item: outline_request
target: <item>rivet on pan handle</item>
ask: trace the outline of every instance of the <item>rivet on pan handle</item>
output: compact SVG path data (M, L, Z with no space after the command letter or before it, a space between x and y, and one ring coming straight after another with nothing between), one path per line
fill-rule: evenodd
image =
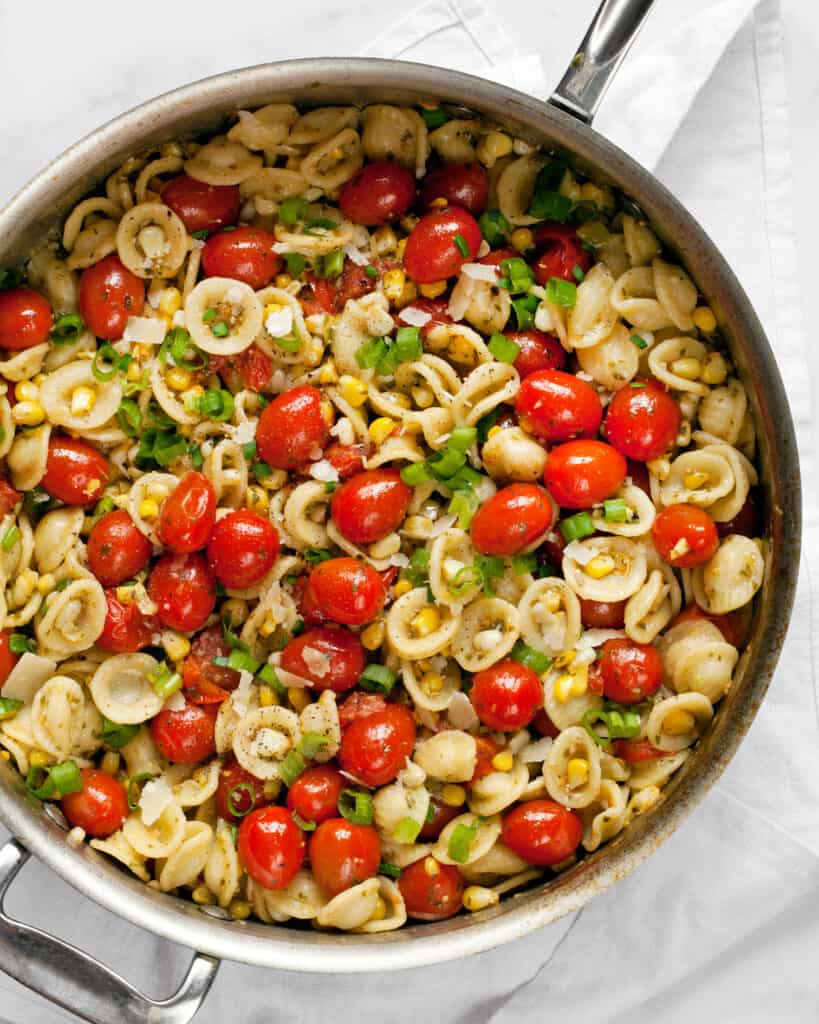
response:
M40 930L12 919L5 913L3 902L7 889L29 856L27 851L14 839L0 849L0 968L13 979L90 1024L188 1024L201 1006L217 973L220 961L200 953L196 954L178 990L166 1000L153 1000L139 992L109 968L75 947Z
M603 0L568 69L550 98L550 103L587 124L591 123L609 83L628 51L652 6L654 0Z

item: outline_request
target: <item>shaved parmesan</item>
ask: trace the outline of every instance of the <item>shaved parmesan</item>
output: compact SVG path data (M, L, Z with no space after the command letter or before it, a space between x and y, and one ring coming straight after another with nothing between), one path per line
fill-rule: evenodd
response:
M399 320L411 326L422 327L429 323L432 318L431 314L412 306L408 306L401 310L398 316Z
M490 264L470 263L466 263L461 266L461 273L475 280L484 281L492 283L496 282L498 277L496 268Z
M285 670L278 666L276 670L277 675L281 682L288 687L304 688L308 688L314 685L313 681Z
M330 670L330 658L328 653L312 647L305 646L302 651L302 657L306 666L311 673L319 678L323 678Z
M164 340L166 332L166 324L164 319L133 316L128 318L123 336L124 341L153 345L161 345Z
M288 254L292 251L287 243L281 242L276 242L272 247L272 251L278 254L284 255Z
M231 285L226 291L225 296L225 300L232 305L243 305L245 295L242 288L237 285Z
M231 699L234 708L237 714L242 717L247 713L250 699L251 690L254 680L253 674L245 670L240 670L240 682L234 691Z
M35 694L46 681L54 675L57 667L56 662L27 651L21 657L6 679L0 691L0 697L23 701L27 704L31 703Z
M143 787L138 805L143 823L146 827L151 827L162 815L173 799L173 795L170 785L163 776L149 781Z
M340 479L337 469L326 459L321 459L310 466L310 476L314 479L324 482L336 482Z
M563 549L563 556L573 559L579 565L584 566L594 558L597 553L593 550L584 546L580 541L574 540Z
M177 690L168 697L163 706L162 711L178 711L183 710L186 706L186 700L181 690Z
M585 630L575 645L578 650L585 648L595 648L601 646L607 641L611 639L619 639L626 638L627 634L624 630L616 629L606 629L601 628Z
M352 262L358 266L365 266L369 265L370 261L368 256L356 247L350 244L343 245L343 252Z
M186 327L186 321L184 309L180 309L173 314L172 321L173 326L178 327Z
M477 726L479 721L471 702L465 693L458 691L453 694L447 713L448 720L455 729L469 730Z
M549 755L553 742L552 737L542 737L541 739L527 744L518 754L518 760L524 764L539 763L545 761Z
M293 325L293 310L288 304L279 310L268 313L265 320L265 329L270 336L276 338L282 338L287 336L291 332Z
M463 274L459 276L458 281L454 287L450 297L447 309L448 315L455 321L461 321L472 299L476 283L475 279Z
M409 557L406 555L399 552L390 556L389 561L390 565L403 568L409 565Z
M333 426L330 430L330 435L336 437L342 445L351 445L355 443L355 432L351 421L346 417L341 417Z
M236 443L241 445L253 441L255 437L258 420L254 418L253 419L245 420L232 429L231 434L232 438Z

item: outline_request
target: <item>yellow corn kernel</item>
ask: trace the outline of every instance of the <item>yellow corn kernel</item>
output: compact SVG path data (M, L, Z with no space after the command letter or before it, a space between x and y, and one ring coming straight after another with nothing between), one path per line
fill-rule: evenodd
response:
M559 703L565 703L570 699L572 695L571 691L573 683L573 677L569 674L565 674L556 680L553 690L555 698Z
M212 905L215 901L214 896L210 889L205 885L199 885L194 888L191 894L193 902L202 906Z
M430 207L442 209L447 207L449 201L444 197L437 197L429 203Z
M614 197L610 190L601 187L592 182L585 182L580 189L580 195L582 200L593 203L601 210L606 210L613 209L614 205Z
M6 750L0 750L0 760L8 762L10 759L10 753Z
M166 373L166 382L171 389L178 392L186 391L191 385L191 373L179 367L173 367Z
M672 736L678 736L687 734L695 727L695 718L691 713L681 708L677 708L668 713L663 720L662 727L662 731L666 734Z
M411 582L404 578L397 580L394 586L394 594L395 598L398 598L409 592L413 589Z
M671 362L669 367L672 373L684 379L693 381L699 379L702 371L702 364L699 359L692 357L682 357Z
M440 793L440 798L447 806L454 807L462 806L466 801L466 791L463 786L452 783L443 786Z
M161 644L169 659L174 662L182 661L190 652L191 646L189 640L181 634L172 630L166 630L161 633Z
M406 279L405 272L399 268L388 270L383 276L382 281L384 294L390 302L395 303L400 299L403 291Z
M396 424L393 419L385 417L379 417L371 422L368 428L368 434L370 438L375 444L380 445L384 443L388 437L392 434Z
M492 131L483 136L476 147L476 154L479 161L487 167L491 168L500 159L512 153L512 140L510 136L503 132Z
M649 471L652 475L656 476L658 480L662 482L668 478L670 471L670 460L664 456L656 459L648 461L646 465Z
M37 582L37 588L40 594L45 595L51 592L56 584L55 576L49 572L40 576Z
M288 700L291 705L297 712L301 712L311 701L309 691L301 687L289 687L287 691Z
M416 636L421 637L428 636L440 627L440 614L435 607L428 605L420 610L411 621L411 626Z
M720 352L712 352L703 360L703 367L700 379L705 383L711 385L718 385L724 382L728 374L728 366L726 361Z
M141 374L141 365L138 360L132 359L129 364L126 373L126 377L128 381L133 382L139 381Z
M504 772L510 772L514 766L514 755L509 751L501 751L492 758L491 763L492 767L497 771Z
M435 671L425 672L420 681L420 687L429 695L433 695L441 692L444 685L444 681L441 675Z
M38 767L45 767L52 761L49 755L43 751L39 750L33 750L29 756L29 759L31 766Z
M465 909L471 912L475 912L497 904L500 898L498 893L492 889L477 885L470 885L463 891L462 902Z
M280 289L285 289L292 283L293 279L288 273L280 273L275 279L275 286Z
M692 318L696 327L708 335L715 330L717 325L716 318L712 310L706 306L696 307L692 315Z
M139 506L139 514L142 519L156 519L159 514L159 506L156 500L152 498L147 498L142 500Z
M574 698L584 696L588 689L588 666L582 665L572 673L572 682L569 691L570 697Z
M400 297L396 300L394 304L396 308L401 309L413 302L418 297L418 292L415 283L408 279L405 282Z
M277 621L268 615L258 628L259 628L259 632L262 637L268 637L274 633L277 627Z
M546 610L552 613L559 611L562 603L561 597L555 593L549 593L546 597L543 603L545 604Z
M251 905L245 900L235 899L229 904L228 911L231 917L237 920L246 920L251 915Z
M39 389L37 385L29 381L25 381L16 385L15 391L15 395L18 401L22 400L35 401L39 399Z
M452 361L469 366L474 364L476 360L476 354L474 349L466 339L459 335L457 335L451 338L447 348L447 354Z
M246 499L246 503L247 507L261 513L266 512L269 506L269 497L267 491L261 485L251 485L247 488Z
M588 562L584 568L586 573L594 579L601 579L606 577L615 571L616 565L614 558L609 555L603 554L595 557Z
M130 586L118 586L116 589L116 595L118 600L123 603L126 604L130 603L133 599L134 595L134 588Z
M385 625L383 620L377 620L364 629L360 635L360 639L363 646L368 650L376 650L380 648L384 641L386 632Z
M370 919L370 920L375 921L386 919L387 914L387 906L384 900L380 897L378 897L376 903L375 909Z
M501 432L502 428L499 426L494 426L488 431L487 435L487 439L491 439L494 436Z
M33 383L39 387L44 383L47 378L47 374L41 372L36 375L33 379Z
M532 231L527 228L518 228L511 233L510 240L513 247L521 253L533 247L534 243L534 237Z
M102 771L110 775L116 775L119 769L120 761L120 754L116 751L107 751L104 755L101 764Z
M182 295L178 288L174 287L168 287L164 291L160 300L158 308L159 312L164 316L171 317L182 308Z
M371 234L371 246L376 255L383 256L395 251L397 244L397 239L394 231L391 226L388 224L380 227Z
M260 704L263 707L268 707L277 705L278 702L276 693L268 686L264 686L260 688L259 694Z
M421 295L427 298L435 298L440 296L446 291L447 285L446 279L433 282L420 284L419 289Z
M684 480L684 485L687 490L697 490L709 480L709 473L702 471L694 471L685 475Z
M432 856L427 856L424 860L424 869L427 875L431 877L437 876L440 872L440 867L436 859Z
M342 398L355 408L361 407L367 401L368 390L366 384L358 378L351 375L344 374L340 379L339 384L339 391Z
M190 410L195 409L195 402L205 394L205 388L201 385L195 385L182 392L180 396L186 409Z
M320 367L319 376L319 382L323 384L329 384L338 383L338 375L335 364L332 360L328 360Z
M44 410L38 401L25 400L16 403L12 409L12 418L16 424L23 426L36 426L42 423L45 417Z
M567 783L570 788L577 788L586 784L589 778L590 770L589 762L583 758L572 758L568 761L567 768Z
M89 387L81 386L74 389L71 396L70 406L72 415L77 416L81 416L90 412L95 404L97 399L96 391Z
M554 664L555 668L563 668L571 664L575 660L576 652L570 649L563 652L555 659Z

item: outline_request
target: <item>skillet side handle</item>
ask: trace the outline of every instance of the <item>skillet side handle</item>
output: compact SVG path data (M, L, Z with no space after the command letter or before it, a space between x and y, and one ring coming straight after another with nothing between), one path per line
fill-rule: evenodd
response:
M7 889L30 855L15 839L0 847L0 963L2 970L19 983L90 1024L188 1024L201 1006L217 973L220 961L200 953L196 954L178 990L166 1000L153 1000L139 992L111 969L75 947L47 933L8 917L2 905Z
M591 124L610 81L616 72L638 33L655 0L603 0L569 67L550 98L550 103L586 124Z

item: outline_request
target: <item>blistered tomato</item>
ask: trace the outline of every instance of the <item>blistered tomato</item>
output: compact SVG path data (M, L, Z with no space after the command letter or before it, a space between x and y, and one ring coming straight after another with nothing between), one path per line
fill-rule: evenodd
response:
M220 817L235 824L251 812L267 805L272 801L265 795L265 782L245 770L232 755L221 768L215 797L216 811Z
M144 307L145 286L143 281L124 266L115 252L82 272L79 285L79 309L85 324L97 338L112 340L122 338L129 317L141 315Z
M10 644L11 630L0 630L0 685L2 685L8 677L19 659L17 655L11 651Z
M383 582L379 574L372 567L353 558L341 557L320 562L311 572L306 591L323 617L345 625L362 625L376 617L383 607L386 595Z
M240 858L249 876L264 888L274 890L283 888L291 882L303 865L305 857L305 847L304 834L294 821L289 811L285 807L272 806L253 811L243 819L239 829L237 846Z
M558 370L542 370L529 375L522 381L515 403L521 426L529 432L551 443L558 443L580 437L593 437L599 428L602 417L602 405L596 392L588 383L571 374Z
M179 554L191 553L206 546L215 522L216 496L213 486L208 478L200 472L188 471L181 479L162 505L157 526L157 534L164 545Z
M309 680L314 688L320 690L330 689L338 693L346 692L355 686L366 664L364 648L357 636L348 630L334 626L322 626L307 631L289 641L281 655L281 666L284 670Z
M202 264L206 276L231 278L241 281L258 290L267 286L283 267L283 258L272 249L276 243L275 236L263 228L243 225L230 230L217 232L207 240L202 251Z
M325 452L324 456L337 472L340 480L346 480L364 471L364 463L369 454L371 445L360 443L349 445L342 445L338 443L332 443Z
M342 769L354 776L367 786L381 786L393 781L405 765L406 758L412 755L416 733L415 723L411 712L401 705L390 704L383 710L352 722L343 732L339 760Z
M320 391L312 386L305 385L292 388L277 397L263 410L256 432L257 453L262 460L275 468L290 470L303 465L317 456L327 443L333 414L324 408L324 400Z
M638 643L628 639L612 639L605 642L599 664L605 696L618 703L627 704L637 703L657 692L662 682L662 664L659 653L652 645Z
M533 229L535 245L540 252L534 266L535 276L539 284L546 286L550 278L559 278L574 283L576 279L575 270L577 266L584 275L590 269L592 262L592 255L583 248L582 241L575 230L567 225L556 222L546 222Z
M366 718L373 714L384 710L389 704L381 694L355 690L339 706L339 719L342 730L346 728L355 721Z
M333 896L374 876L378 869L381 854L379 836L373 827L352 824L343 818L332 818L321 823L312 835L309 842L309 854L310 864L317 882Z
M377 226L402 216L413 205L416 193L415 182L412 174L402 166L392 161L380 161L365 165L344 186L339 196L339 206L346 218L354 223L369 226Z
M429 172L422 181L420 196L420 204L423 209L429 208L437 199L445 199L448 204L466 209L472 214L480 215L486 207L489 189L488 175L483 167L477 162L470 163L447 163Z
M554 499L561 507L573 509L588 508L609 498L624 482L627 471L626 461L620 453L610 445L596 440L576 440L559 445L550 450L544 474L544 483Z
M384 538L402 523L412 496L412 489L403 482L397 469L375 469L360 473L342 484L334 493L331 506L332 517L344 537L358 545L368 545Z
M148 581L148 594L158 606L158 616L163 625L186 632L200 629L214 609L216 600L216 588L215 581L202 554L198 552L186 555L165 555L155 564Z
M526 727L543 703L543 686L537 674L530 668L515 660L507 659L475 674L469 694L469 698L480 721L490 729L498 731L510 731Z
M202 706L190 704L179 710L161 710L150 722L151 733L160 752L167 760L175 763L190 764L200 762L214 755L216 751L214 737L215 721L217 710L214 706Z
M666 562L678 568L693 568L708 561L715 553L719 545L719 536L716 525L706 511L695 506L686 504L676 504L667 507L657 514L651 531L655 546L659 554Z
M160 192L161 200L172 209L183 222L189 233L201 231L213 231L219 228L234 224L238 218L240 201L240 191L238 186L210 185L183 174L165 183Z
M418 836L419 840L433 840L437 839L444 827L463 812L463 806L450 806L434 795L431 799L426 819Z
M287 795L287 807L305 822L320 823L338 816L338 803L342 789L347 786L347 782L337 769L328 764L310 766L289 787Z
M87 547L88 564L91 571L105 588L116 586L132 578L148 564L152 553L151 543L138 529L126 510L118 509L104 515L94 524L88 538Z
M185 658L182 669L183 684L187 700L193 703L218 703L229 697L229 692L237 687L240 681L239 672L222 665L213 664L214 658L224 658L229 656L230 650L220 626L214 625L200 632L193 641L189 655Z
M103 771L92 768L83 768L80 773L83 787L80 791L68 794L62 798L61 804L63 812L72 826L82 828L87 835L96 838L107 838L120 828L128 814L128 802L124 786L113 776Z
M403 870L398 885L405 902L407 914L414 919L429 921L442 920L452 916L461 909L465 882L460 871L452 865L436 863L437 869L434 873L428 872L425 857L415 861Z
M501 837L506 846L528 863L539 866L549 866L558 864L573 854L579 845L583 831L583 825L577 813L552 800L541 799L528 801L518 805L503 815Z
M467 210L453 206L426 215L420 219L409 236L404 254L404 270L417 283L430 283L448 278L458 273L462 264L474 259L482 241L482 235L477 222Z
M594 601L580 597L581 623L585 628L622 629L624 625L624 618L626 599L613 602Z
M47 299L38 292L26 287L17 287L0 292L0 348L13 351L22 350L41 344L48 340L52 326L52 308Z
M547 493L541 488L531 484L515 483L503 488L490 497L477 512L472 521L471 534L474 545L483 554L501 556L511 556L521 551L550 529L555 520L556 510Z
M139 608L135 600L122 601L118 598L114 589L105 590L107 609L103 630L95 643L102 649L116 653L130 653L138 651L151 644L158 629L157 623L153 616L146 616Z
M667 452L673 443L679 431L681 420L681 412L678 404L657 381L632 381L614 395L607 409L604 428L607 439L619 451L630 459L644 462L658 458Z
M272 568L278 556L280 545L278 533L270 520L249 509L239 509L231 512L219 519L213 529L207 547L207 560L209 568L219 583L228 588L243 589L260 581Z
M53 435L49 441L45 473L40 484L48 494L69 505L87 505L96 502L100 497L109 479L109 467L103 455L89 443L78 439Z

